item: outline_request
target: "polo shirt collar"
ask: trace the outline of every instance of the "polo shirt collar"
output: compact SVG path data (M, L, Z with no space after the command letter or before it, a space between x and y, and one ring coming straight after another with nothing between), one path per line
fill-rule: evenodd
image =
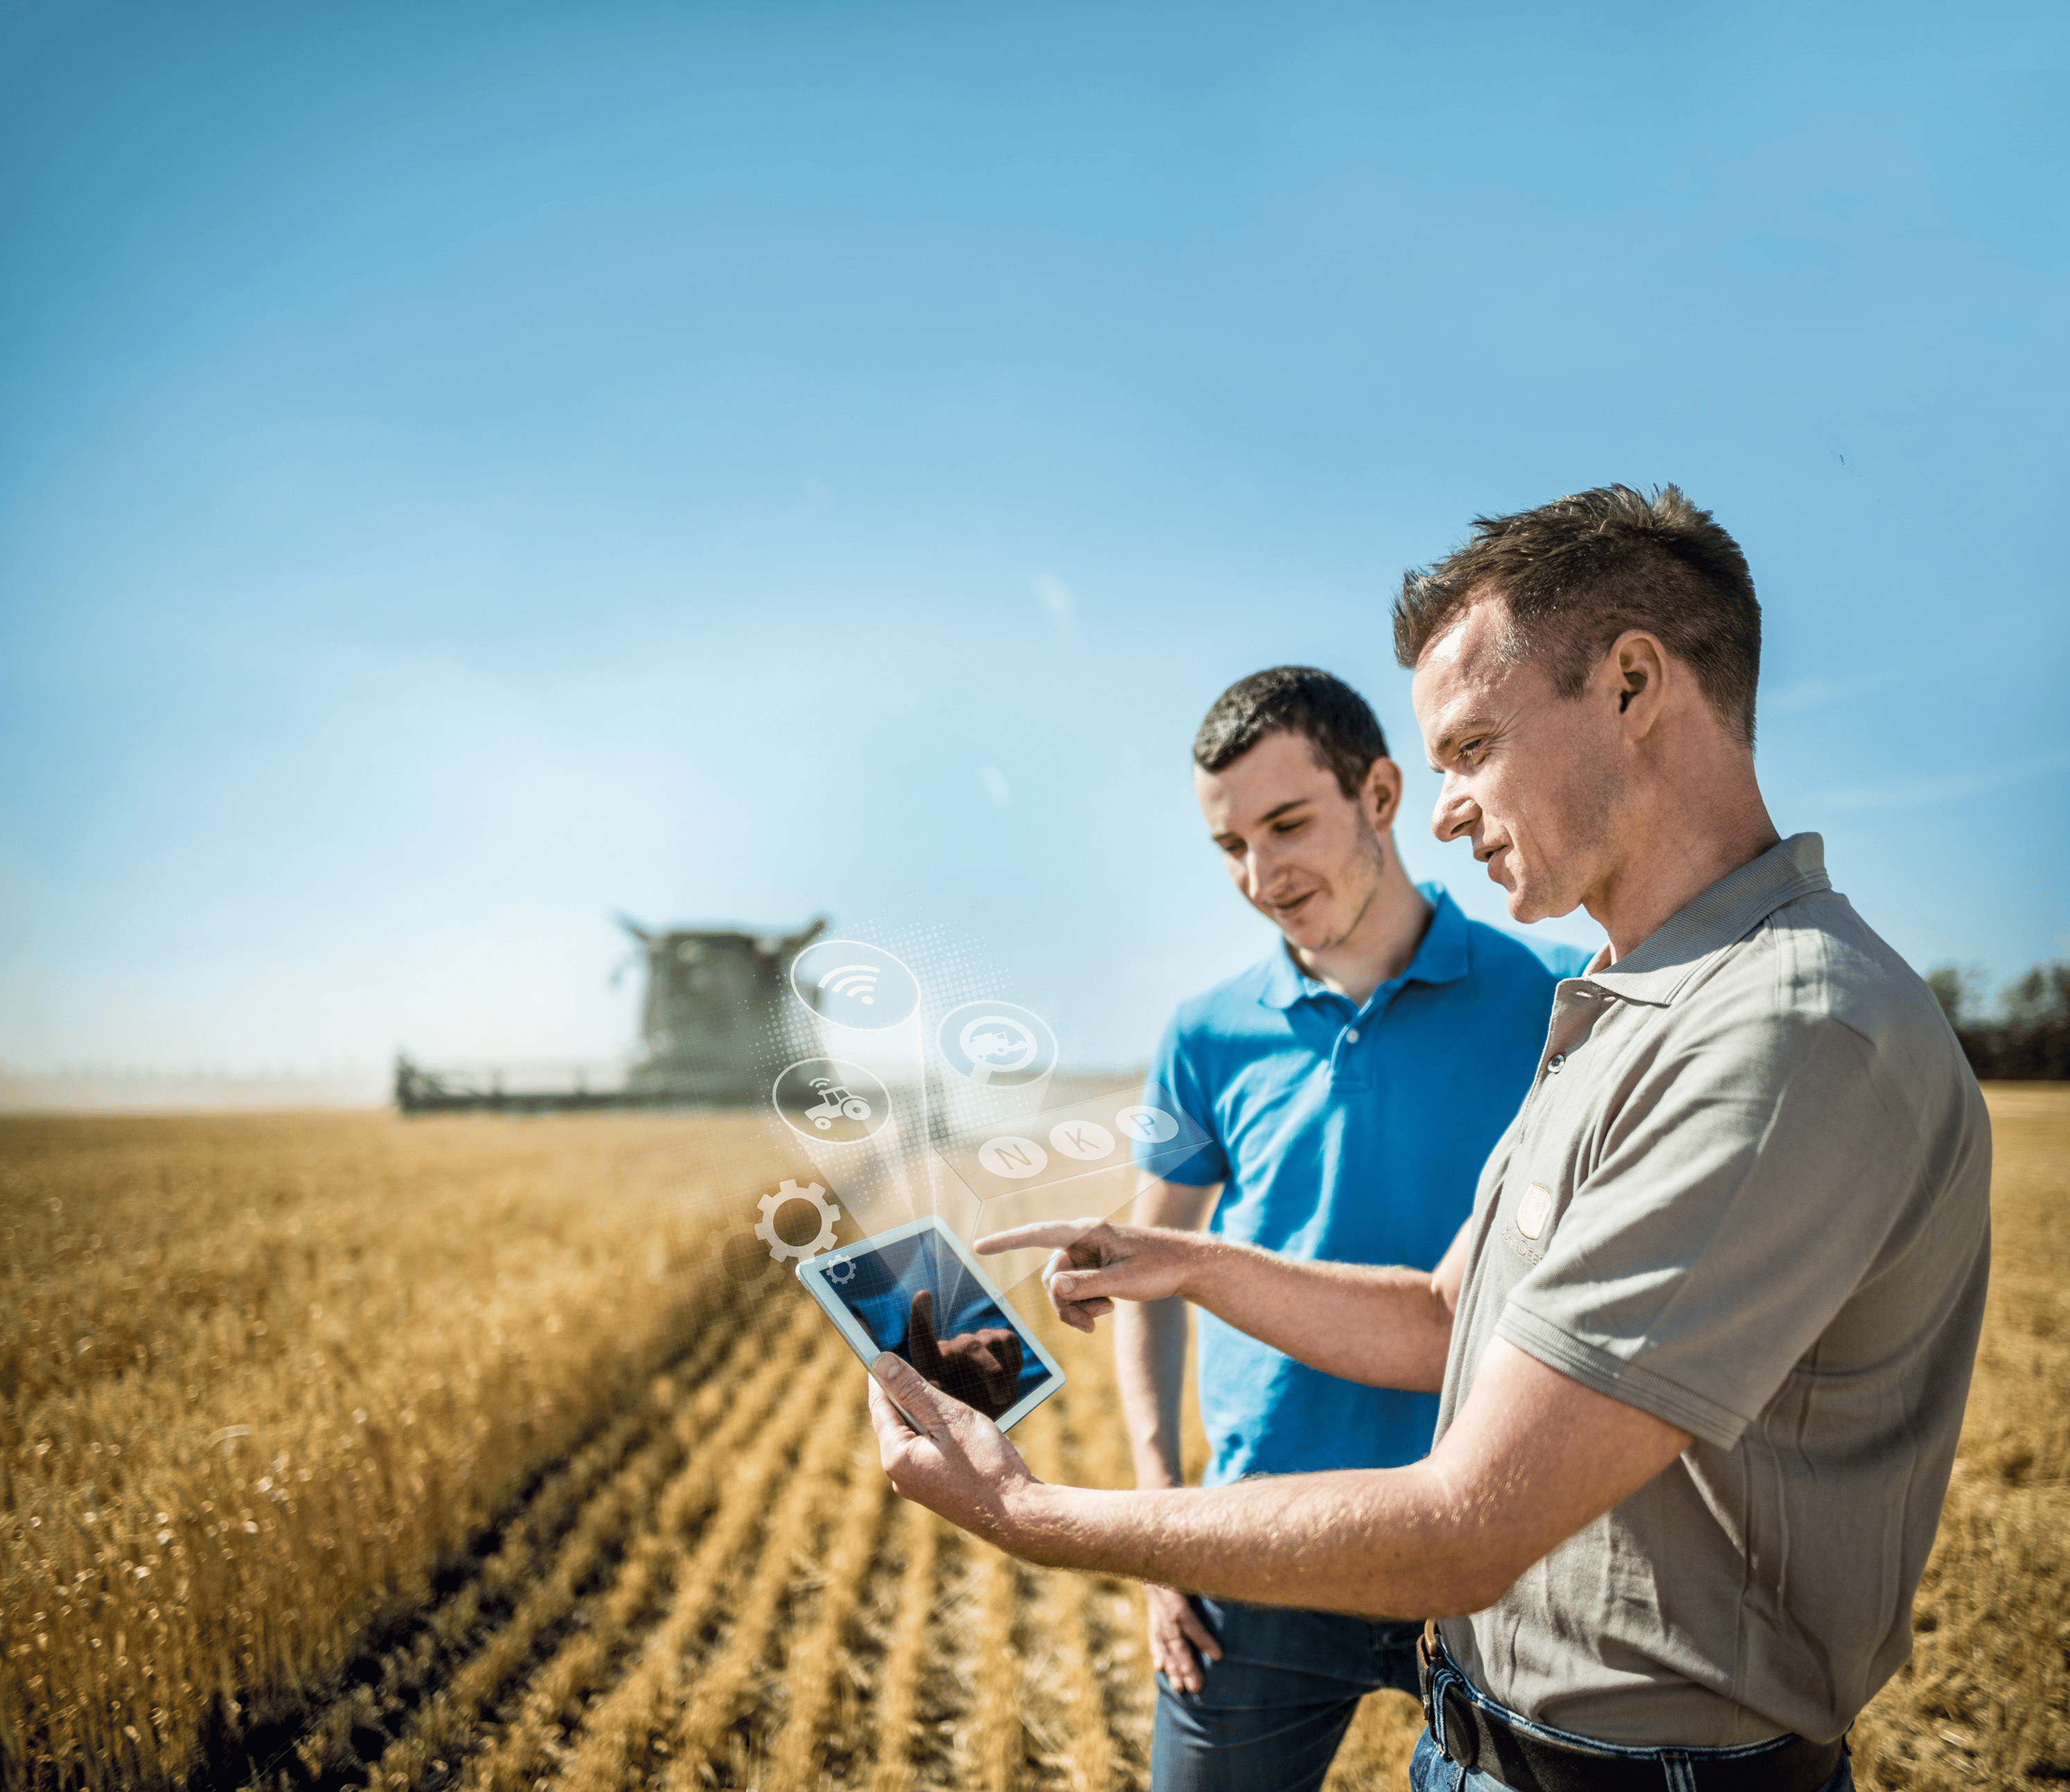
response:
M1434 882L1417 885L1419 892L1432 904L1434 913L1414 956L1396 984L1418 981L1438 985L1465 978L1471 967L1468 922L1442 886ZM1335 993L1302 971L1284 940L1268 959L1260 1000L1264 1005L1283 1010L1306 998Z
M1787 838L1707 889L1614 965L1584 976L1618 997L1659 1005L1668 1004L1704 959L1744 937L1778 909L1808 894L1831 889L1824 866L1822 837L1806 832Z

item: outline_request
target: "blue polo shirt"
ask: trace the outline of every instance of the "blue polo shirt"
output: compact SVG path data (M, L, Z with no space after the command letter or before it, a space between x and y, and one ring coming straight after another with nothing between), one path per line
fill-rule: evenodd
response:
M1209 1225L1213 1233L1301 1258L1434 1268L1468 1215L1482 1165L1522 1102L1544 1045L1556 982L1580 972L1590 955L1577 947L1535 947L1463 915L1440 886L1424 885L1435 913L1410 965L1358 1006L1304 975L1282 944L1262 962L1180 1006L1164 1039L1144 1100L1155 1106L1160 1087L1208 1133L1212 1143L1162 1176L1191 1186L1225 1184ZM1253 1475L1406 1465L1429 1453L1438 1410L1437 1396L1364 1386L1307 1368L1203 1311L1197 1315L1200 1404L1213 1453L1209 1486Z

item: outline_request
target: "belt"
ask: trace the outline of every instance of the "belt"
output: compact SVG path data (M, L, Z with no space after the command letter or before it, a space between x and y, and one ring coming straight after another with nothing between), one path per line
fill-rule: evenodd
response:
M1663 1792L1663 1788L1693 1789L1693 1792L1818 1792L1835 1772L1844 1751L1842 1740L1818 1744L1796 1736L1756 1753L1724 1755L1665 1748L1647 1756L1600 1753L1550 1741L1515 1725L1467 1693L1464 1677L1450 1661L1431 1621L1416 1645L1423 1711L1434 1743L1454 1763L1490 1774L1518 1792Z

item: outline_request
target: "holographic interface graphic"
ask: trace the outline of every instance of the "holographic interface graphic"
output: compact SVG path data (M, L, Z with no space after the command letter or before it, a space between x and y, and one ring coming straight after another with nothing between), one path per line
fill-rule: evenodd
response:
M763 1309L798 1292L791 1270L928 1220L966 1246L985 1234L1037 1221L1106 1219L1131 1204L1145 1179L1180 1165L1206 1139L1171 1095L1122 1074L1067 1074L1069 1041L998 972L976 942L939 930L886 928L880 936L820 937L817 930L779 939L769 980L727 1029L727 1089L761 1091L751 1106L690 1108L654 1121L663 1176L682 1192L663 1212L661 1256L742 1321L761 1328ZM996 1288L1010 1291L1041 1269L1045 1254L1031 1250L984 1260ZM873 1271L862 1258L843 1258L847 1287L868 1287ZM971 1331L938 1309L930 1319L938 1342Z

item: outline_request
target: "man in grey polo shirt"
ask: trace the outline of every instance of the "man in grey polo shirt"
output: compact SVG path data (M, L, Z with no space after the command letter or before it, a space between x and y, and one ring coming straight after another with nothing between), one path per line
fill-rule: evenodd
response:
M1927 988L1830 887L1815 835L1779 840L1755 782L1752 746L1760 611L1737 544L1671 486L1651 497L1615 486L1478 525L1468 546L1405 583L1395 624L1427 752L1444 779L1434 831L1469 841L1522 922L1587 908L1609 939L1586 974L1562 983L1532 1090L1483 1171L1472 1217L1435 1273L1291 1262L1253 1248L1148 1228L1022 1228L995 1246L1055 1245L1049 1290L1060 1315L1087 1329L1115 1300L1184 1297L1327 1373L1442 1393L1434 1451L1412 1467L1281 1477L1205 1490L1110 1492L1037 1483L990 1422L917 1384L895 1357L875 1367L925 1431L872 1388L882 1454L898 1489L1031 1561L1134 1574L1221 1598L1393 1616L1432 1610L1430 1725L1412 1770L1416 1787L1698 1788L1703 1792L1834 1792L1852 1783L1840 1739L1909 1648L1909 1613L1952 1463L1983 1306L1988 1249L1988 1119L1954 1039Z

